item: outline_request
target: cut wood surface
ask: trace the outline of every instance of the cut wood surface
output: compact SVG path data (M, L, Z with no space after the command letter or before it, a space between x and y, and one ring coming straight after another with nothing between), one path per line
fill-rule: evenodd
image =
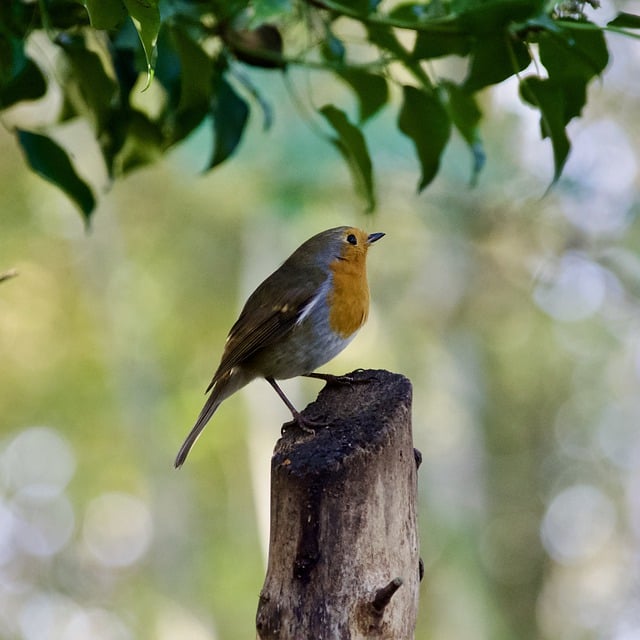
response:
M419 555L416 510L416 473L419 456L413 449L411 426L411 384L405 377L384 371L356 371L348 375L353 383L327 385L303 413L305 419L321 424L313 435L291 425L276 444L271 467L271 524L268 568L257 611L257 628L259 640L331 640L375 638L402 640L413 638L418 605Z

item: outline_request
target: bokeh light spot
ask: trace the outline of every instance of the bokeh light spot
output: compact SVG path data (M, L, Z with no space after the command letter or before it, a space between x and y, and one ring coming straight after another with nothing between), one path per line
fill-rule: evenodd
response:
M39 426L26 429L19 433L9 444L1 460L4 483L7 489L42 496L54 496L60 494L74 475L76 464L74 453L65 439L54 429Z
M114 567L128 566L138 561L148 550L152 536L152 521L149 509L143 501L136 497L122 493L106 493L91 501L86 512L83 529L83 537L86 547L92 556L101 564Z
M72 505L66 496L62 495L49 499L21 493L12 500L11 507L15 517L15 524L14 528L16 545L28 554L39 557L45 557L54 555L62 549L70 539L74 529L75 519Z
M79 610L79 605L69 598L54 592L36 592L27 599L21 609L19 617L19 624L24 640L56 640L64 638L64 631L73 615Z
M568 253L562 257L553 273L536 287L533 297L538 306L551 316L559 320L568 322L582 320L594 314L601 306L605 296L606 288L606 281L603 269L585 257L572 253Z
M14 552L14 543L13 543L15 524L15 517L12 510L6 503L0 501L0 566L13 558Z
M72 616L66 629L65 628L64 640L132 640L133 636L131 632L118 617L107 611L100 609L92 609L88 610L79 610Z
M559 563L570 564L579 562L598 552L611 536L615 525L615 510L610 500L597 488L591 485L577 484L557 494L550 503L541 525L542 542L549 555Z

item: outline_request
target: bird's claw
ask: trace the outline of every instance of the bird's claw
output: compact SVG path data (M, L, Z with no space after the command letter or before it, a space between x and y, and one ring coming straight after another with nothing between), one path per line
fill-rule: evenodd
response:
M285 435L288 430L295 427L308 434L315 436L317 432L317 428L326 427L327 423L323 421L317 421L306 418L299 414L290 421L283 424L281 428L281 435Z
M334 386L367 383L374 379L371 375L363 378L356 378L349 374L341 375L336 375L321 373L311 373L305 375L308 377L323 380L327 386ZM365 371L362 369L357 369L352 373L361 373Z

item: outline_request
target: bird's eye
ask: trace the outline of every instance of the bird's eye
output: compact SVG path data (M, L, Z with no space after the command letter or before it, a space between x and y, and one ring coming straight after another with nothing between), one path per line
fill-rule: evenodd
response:
M346 239L350 244L355 245L357 244L357 239L355 235L353 234L349 234Z

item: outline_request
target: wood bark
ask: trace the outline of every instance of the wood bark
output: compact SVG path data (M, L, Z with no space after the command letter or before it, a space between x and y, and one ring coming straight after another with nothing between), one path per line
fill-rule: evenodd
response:
M315 401L304 410L303 417L319 425L314 436L294 425L285 430L275 447L271 469L271 526L267 575L260 595L256 621L258 640L358 640L366 638L404 640L413 638L417 613L420 570L416 509L416 481L419 453L413 449L411 426L411 384L405 377L384 371L357 371L347 375L352 383L328 383Z

